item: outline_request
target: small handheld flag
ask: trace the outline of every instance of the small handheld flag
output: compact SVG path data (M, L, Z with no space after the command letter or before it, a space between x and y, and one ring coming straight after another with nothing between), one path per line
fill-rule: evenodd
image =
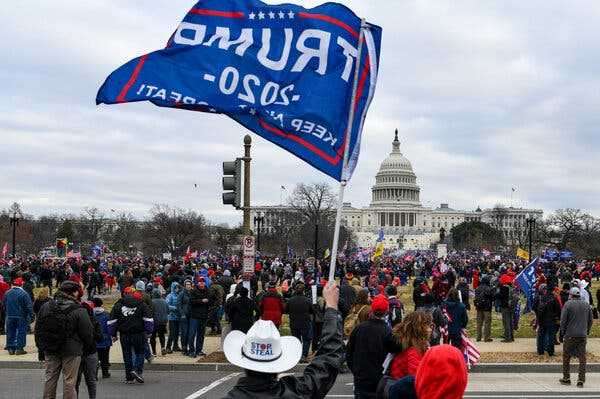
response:
M529 260L529 252L519 247L517 250L516 256L524 260Z

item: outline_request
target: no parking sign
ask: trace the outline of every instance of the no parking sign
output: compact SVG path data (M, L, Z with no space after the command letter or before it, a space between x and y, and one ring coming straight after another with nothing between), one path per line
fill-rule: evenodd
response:
M244 236L242 241L243 261L243 273L254 273L255 255L256 251L255 242L255 238L252 236Z

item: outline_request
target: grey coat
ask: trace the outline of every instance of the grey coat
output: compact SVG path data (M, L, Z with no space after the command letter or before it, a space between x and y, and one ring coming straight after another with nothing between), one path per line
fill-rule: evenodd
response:
M560 328L560 337L565 338L586 337L589 335L593 321L592 310L590 305L586 302L578 298L568 300L564 306L561 313Z

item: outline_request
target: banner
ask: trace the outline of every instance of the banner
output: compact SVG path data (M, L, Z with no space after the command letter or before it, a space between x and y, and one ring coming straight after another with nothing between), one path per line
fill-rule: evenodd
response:
M376 244L375 250L371 259L373 261L382 256L384 252L384 242L383 244L384 238L384 233L383 228L381 228L379 234Z
M568 250L563 250L559 252L559 259L565 261L572 259L574 255L572 251Z
M519 247L517 250L516 256L519 258L526 260L529 260L529 255L528 251L525 250Z
M527 305L526 309L524 313L527 313L531 309L531 305L533 300L533 296L535 292L534 288L536 280L535 272L538 264L538 258L536 257L515 279L515 283L523 292L527 299Z
M225 114L259 135L285 149L336 180L349 179L356 165L360 148L361 130L376 86L382 31L380 27L368 24L363 30L364 36L362 56L359 63L354 120L350 140L348 168L342 172L345 144L361 28L361 20L349 9L341 4L327 3L311 9L290 4L272 5L256 0L206 0L198 2L188 13L168 41L166 48L135 58L111 73L97 93L96 104L117 104L126 102L149 101L158 106Z
M544 259L552 261L555 261L559 259L559 253L556 249L550 248L544 252L543 257Z

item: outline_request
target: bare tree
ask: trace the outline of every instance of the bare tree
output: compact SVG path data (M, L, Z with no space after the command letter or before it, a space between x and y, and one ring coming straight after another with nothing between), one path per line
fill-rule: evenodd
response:
M322 222L326 218L331 217L335 202L335 197L329 185L325 183L321 183L305 184L301 183L296 186L289 200L289 205L304 219L313 223L313 224Z
M132 246L136 246L136 244L141 244L141 226L131 213L124 213L119 214L105 233L106 240L109 244L109 247L114 251L127 252Z
M204 217L194 211L171 207L164 204L156 204L150 211L151 218L145 224L143 231L143 242L144 250L154 254L158 254L162 252L174 252L177 254L183 254L188 246L192 246L199 247L203 238L206 236L207 228L207 224Z
M295 189L289 201L289 205L297 216L298 220L295 224L297 227L293 232L289 241L294 249L306 252L310 251L314 252L315 232L315 225L318 225L318 238L317 245L319 253L315 254L317 258L321 258L326 248L331 247L333 239L333 233L335 225L335 202L336 198L332 191L330 186L326 183L315 183L311 184L298 184ZM351 233L345 226L341 226L339 244L341 248L347 241L350 245L353 238Z
M101 232L105 225L107 220L104 214L97 208L93 207L91 208L85 207L82 213L75 224L76 230L76 235L80 243L87 246L98 243L101 237Z

